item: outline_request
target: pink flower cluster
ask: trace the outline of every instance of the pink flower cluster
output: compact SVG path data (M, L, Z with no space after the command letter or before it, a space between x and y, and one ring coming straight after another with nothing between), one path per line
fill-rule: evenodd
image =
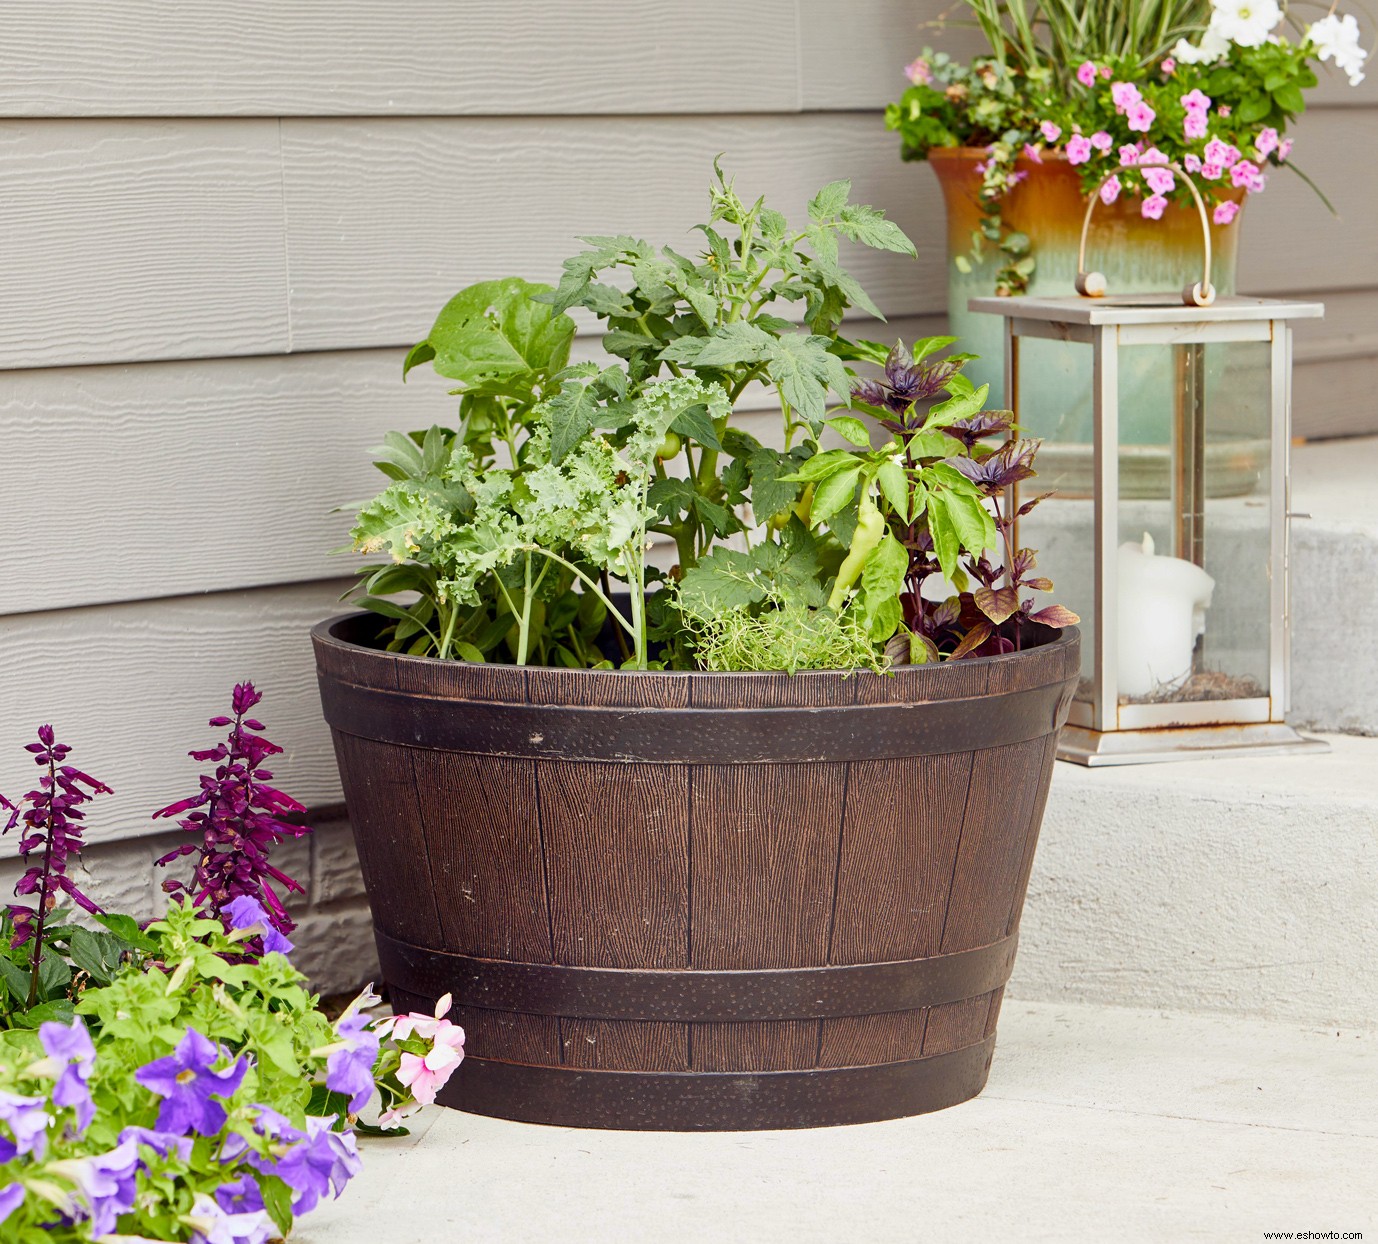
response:
M1148 103L1144 101L1138 88L1131 83L1117 82L1111 86L1111 97L1118 113L1126 116L1126 124L1131 131L1147 133L1156 118L1156 113Z
M1186 109L1186 116L1184 120L1184 133L1186 138L1191 139L1205 138L1208 127L1208 114L1211 104L1211 98L1198 89L1193 89L1190 93L1181 97L1180 101Z
M415 1102L424 1105L433 1103L439 1090L443 1087L463 1060L465 1035L463 1028L444 1018L452 1008L452 996L447 994L438 1001L433 1016L412 1013L384 1020L376 1026L378 1034L403 1039L415 1035L431 1042L431 1048L424 1055L403 1051L396 1079L405 1087L410 1089ZM380 1115L379 1126L386 1128L394 1127L409 1111L410 1103L405 1103Z

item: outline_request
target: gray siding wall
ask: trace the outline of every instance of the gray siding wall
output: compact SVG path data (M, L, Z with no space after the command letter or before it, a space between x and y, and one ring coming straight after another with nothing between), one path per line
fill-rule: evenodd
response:
M376 481L364 450L386 430L447 419L453 403L433 377L400 383L401 350L423 335L441 302L464 283L512 272L549 279L579 233L624 230L689 246L716 152L744 188L798 215L814 188L849 175L862 199L884 207L918 242L919 261L858 254L854 268L902 333L937 327L945 303L942 207L931 172L902 164L877 112L904 85L900 67L936 34L918 29L938 1L840 0L506 2L419 0L403 8L356 0L51 2L6 6L0 28L0 789L13 794L28 776L17 748L37 722L53 721L90 769L118 787L93 813L93 841L147 835L149 811L193 789L196 765L185 757L238 678L261 684L270 734L285 745L280 784L318 808L338 802L338 781L316 701L307 627L335 609L351 563L330 555L348 524L332 507L369 495ZM1371 220L1378 166L1353 154L1378 150L1378 73L1360 89L1327 84L1298 132L1297 161L1330 192L1343 218L1334 221L1299 179L1279 176L1247 213L1240 270L1246 292L1325 298L1330 317L1298 342L1297 430L1314 436L1378 431L1378 231Z

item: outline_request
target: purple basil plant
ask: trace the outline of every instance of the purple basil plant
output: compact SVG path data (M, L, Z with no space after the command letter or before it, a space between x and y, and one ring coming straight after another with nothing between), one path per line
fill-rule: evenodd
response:
M268 861L269 851L284 839L309 834L310 826L286 818L299 817L307 811L301 804L267 784L273 775L262 763L283 749L262 736L263 723L246 715L263 697L248 681L233 688L232 715L210 718L211 727L231 727L225 740L208 749L190 751L192 759L217 762L214 773L200 776L201 792L153 813L155 818L181 816L179 827L200 836L200 843L185 843L156 861L161 867L184 855L198 854L190 884L174 877L162 883L166 893L188 896L196 907L234 927L247 905L236 900L250 899L264 911L269 931L286 936L295 926L270 883L275 881L288 891L302 892L301 885ZM253 950L257 938L246 944Z
M13 949L34 941L28 1006L34 1005L39 989L45 921L62 892L88 912L98 913L101 909L79 889L68 873L70 864L80 859L84 814L81 808L97 794L112 794L108 786L64 762L72 749L56 741L52 725L39 727L38 742L25 745L35 764L46 769L37 788L28 792L17 805L0 795L0 808L10 812L3 833L22 825L19 854L26 863L35 858L14 888L16 897L34 896L34 905L12 904L8 909L14 925Z

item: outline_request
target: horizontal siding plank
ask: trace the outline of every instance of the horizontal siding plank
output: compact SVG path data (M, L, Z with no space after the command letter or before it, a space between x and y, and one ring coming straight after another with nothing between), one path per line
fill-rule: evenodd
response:
M276 122L76 121L0 122L0 165L5 171L0 203L0 367L273 352L289 349L279 144Z
M719 151L744 196L761 194L793 219L804 219L808 198L830 179L852 176L859 200L881 206L924 245L920 261L853 248L847 261L883 310L899 314L936 309L945 263L933 214L941 211L936 186L892 158L890 139L871 116L709 118L448 120L287 120L283 130L294 340L303 349L404 343L423 337L436 311L455 289L474 281L512 274L548 280L558 277L562 260L579 249L581 234L626 232L696 255L703 241L689 229L706 216L712 160Z
M237 0L233 5L137 0L102 6L79 0L49 0L41 5L7 5L0 55L0 116L395 115L793 111L799 97L794 0L757 0L745 6L726 0L589 0L573 5L544 0L414 0L403 8L364 0Z
M696 252L699 241L687 229L704 214L710 160L720 150L747 194L763 193L797 220L813 190L833 177L852 176L857 198L883 207L917 240L918 261L851 248L849 261L882 308L892 315L936 314L945 305L942 211L932 172L898 162L889 137L869 114L824 114L792 117L295 120L282 121L282 165L277 165L278 121L0 122L0 155L8 156L8 194L0 197L0 245L7 268L0 366L11 368L406 345L422 336L445 299L464 283L512 273L551 279L584 232L624 230ZM1378 112L1327 110L1308 117L1308 171L1330 190L1342 217L1334 220L1301 180L1280 172L1243 219L1241 270L1244 289L1274 293L1378 287L1378 231L1366 228L1370 181L1353 174L1348 150L1378 147ZM1306 263L1298 262L1297 237L1307 237ZM604 169L596 180L570 170Z
M329 735L321 716L308 629L317 621L343 609L334 601L343 584L321 584L0 618L0 787L11 799L27 788L34 768L20 749L40 723L52 723L60 739L75 747L71 762L111 785L116 794L98 799L88 816L90 842L167 830L166 823L149 821L150 812L196 791L201 766L185 755L189 748L209 746L217 734L205 722L226 710L234 683L251 679L266 695L260 710L269 737L286 749L271 765L276 785L309 806L320 807L342 799ZM13 854L12 836L0 841L0 853Z

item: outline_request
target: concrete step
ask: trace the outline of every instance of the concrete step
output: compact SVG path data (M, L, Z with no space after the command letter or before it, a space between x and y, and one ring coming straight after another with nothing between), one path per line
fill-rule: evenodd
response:
M1331 754L1196 761L1099 769L1057 764L1021 927L1021 946L1009 992L1012 997L1203 1010L1322 1023L1378 1024L1378 794L1378 739L1333 735Z
M1378 572L1378 436L1302 444L1293 450L1292 511L1310 516L1292 522L1292 708L1290 720L1316 729L1378 735Z
M1378 1155L1378 1034L1106 1007L1006 1003L989 1083L982 1096L948 1111L887 1123L789 1132L679 1134L582 1131L505 1122L442 1109L425 1112L409 1138L362 1140L363 1170L338 1201L324 1203L293 1232L294 1244L425 1244L459 1236L473 1244L505 1244L544 1239L662 1244L714 1241L736 1244L948 1241L1161 1244L1165 1241L1255 1241L1270 1231L1374 1232L1378 1222L1371 1181Z

